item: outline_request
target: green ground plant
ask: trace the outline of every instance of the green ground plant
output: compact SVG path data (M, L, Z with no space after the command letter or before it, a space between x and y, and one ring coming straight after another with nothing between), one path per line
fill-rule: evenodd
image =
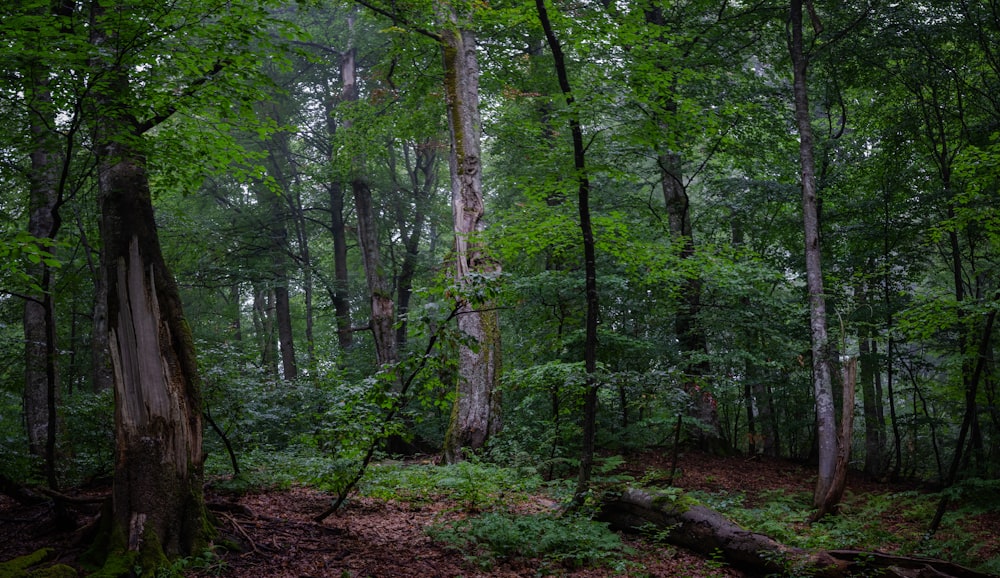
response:
M409 464L393 461L386 461L374 464L369 468L359 487L361 495L384 499L423 503L444 499L456 502L459 508L468 511L481 511L499 507L524 500L532 493L540 491L543 487L542 479L533 468L507 468L473 458L453 465L441 466L430 464Z
M431 538L459 551L472 564L486 570L493 568L497 562L516 558L541 560L543 568L575 568L586 565L610 566L627 551L619 536L602 524L583 517L573 516L558 517L551 514L535 514L519 515L507 513L490 512L477 516L433 526L426 531Z

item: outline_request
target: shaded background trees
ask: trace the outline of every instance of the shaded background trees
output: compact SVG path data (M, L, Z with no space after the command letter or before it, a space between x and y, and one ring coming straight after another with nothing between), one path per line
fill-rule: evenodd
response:
M244 459L265 461L272 450L338 457L339 467L319 475L346 481L368 446L394 436L406 448L468 456L530 461L552 478L574 470L583 444L581 413L591 392L595 444L606 449L670 448L676 439L717 449L812 460L830 457L816 424L854 414L851 464L875 479L914 477L947 484L995 478L1000 448L995 370L997 206L996 16L989 2L882 4L806 2L800 6L809 83L796 85L786 29L791 5L777 1L744 5L696 0L678 3L546 3L570 88L556 84L553 51L532 2L460 6L443 15L428 5L277 4L215 14L208 4L166 14L159 29L127 10L130 35L145 40L104 65L90 45L82 14L46 5L5 7L3 114L2 284L0 346L12 362L2 374L4 470L55 486L110 472L107 323L119 320L105 284L116 223L99 220L97 198L111 199L110 169L127 157L143 168L150 191L145 231L156 234L176 281L204 375L208 410ZM802 243L799 141L814 131L815 231L823 267L810 296L826 303L831 361L858 360L858 404L842 408L837 370L817 401L811 379L820 352L810 344L806 256ZM586 176L594 253L584 251L578 190ZM474 398L505 416L503 432L490 417L474 424L463 403ZM380 430L387 408L400 419ZM482 131L481 147L459 150ZM415 386L402 397L400 384L411 376ZM587 172L572 159L584 149ZM476 56L462 67L448 58ZM123 136L100 133L119 124Z

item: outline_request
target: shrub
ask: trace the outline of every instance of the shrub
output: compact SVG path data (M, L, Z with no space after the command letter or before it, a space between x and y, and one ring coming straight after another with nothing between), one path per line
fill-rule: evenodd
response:
M469 562L486 569L492 568L496 562L517 558L540 559L544 566L553 565L572 568L588 565L610 564L626 551L619 536L608 529L606 525L581 517L557 517L547 514L517 515L505 513L487 513L479 516L432 526L427 531L431 538L463 553Z

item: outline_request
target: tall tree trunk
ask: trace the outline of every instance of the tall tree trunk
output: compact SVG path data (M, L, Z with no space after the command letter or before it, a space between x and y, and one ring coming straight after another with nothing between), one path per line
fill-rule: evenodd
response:
M91 245L79 212L75 211L75 218L80 239L88 269L93 280L94 288L91 317L90 351L91 375L91 388L94 393L111 389L113 385L113 372L111 366L108 339L107 308L107 284L100 263L94 261L93 256L99 252Z
M328 185L328 190L330 199L331 229L334 247L334 278L332 299L336 320L339 350L343 352L351 348L353 344L353 338L349 292L349 278L347 258L347 246L346 225L344 217L344 198L343 189L340 183L333 182Z
M314 370L316 365L315 350L313 301L314 288L313 269L305 211L303 207L301 194L296 190L293 195L288 195L287 202L295 228L296 240L299 250L297 259L301 266L304 305L306 353L308 370Z
M836 470L838 449L835 405L833 398L832 347L828 340L826 308L822 275L818 207L816 189L814 149L807 85L808 57L805 51L803 33L803 0L791 0L790 17L792 35L789 47L793 66L793 81L795 117L800 139L799 154L800 160L807 282L809 298L812 357L812 376L816 413L819 459L817 483L814 495L814 506L828 510L830 505L823 502L830 495L837 495L836 491L831 492Z
M282 376L285 380L295 380L298 376L298 367L295 353L292 326L292 319L288 286L287 270L282 267L280 271L280 275L273 290L275 299L275 315L278 332L279 349L281 358Z
M272 272L275 320L278 336L278 342L283 380L295 380L299 374L295 351L289 289L289 258L287 218L288 214L277 193L261 183L259 187L258 197L263 205L268 208L271 219L267 225L270 241L269 251L272 262ZM291 155L288 131L276 131L267 144L268 160L268 171L280 187L282 196L291 196L294 179L294 165L288 161ZM269 118L280 126L283 120L277 103L271 103L267 112Z
M596 269L596 250L590 215L590 183L586 165L586 155L580 119L574 108L575 99L569 79L565 59L560 42L550 21L544 0L536 0L536 10L554 60L555 69L561 91L570 114L569 118L578 188L578 208L584 252L586 311L584 353L585 371L587 378L583 414L583 435L580 465L576 491L576 499L580 501L588 490L594 461L598 385L595 378L597 357L597 325L599 309Z
M710 373L710 364L705 358L708 352L707 336L699 321L702 283L696 274L684 279L680 293L681 299L674 323L674 328L681 354L688 359L685 365L688 377L683 387L691 396L690 416L700 422L700 426L690 427L688 433L696 445L706 451L726 453L732 449L722 436L714 398L701 387L702 378ZM656 156L667 219L672 243L679 247L679 258L686 259L692 257L695 252L690 210L690 201L684 181L682 153L660 144L656 151ZM657 127L667 141L673 129L670 120L676 114L678 106L674 97L676 86L669 86L666 92L654 94L656 105L651 111ZM655 6L644 10L645 22L657 30L667 30L662 7ZM665 32L658 36L659 42L668 43Z
M364 175L363 159L359 156L351 159L352 171L351 189L353 193L358 226L358 236L370 299L370 318L369 325L374 337L377 364L381 367L395 363L399 360L394 327L395 319L395 308L391 290L386 283L383 270L376 218L370 185ZM342 102L353 103L358 100L356 51L352 44L342 54L340 66L342 82ZM348 27L353 35L354 14L348 16ZM350 129L352 124L346 121L343 128Z
M95 393L113 388L113 370L111 366L108 322L107 313L107 282L104 278L104 271L100 268L95 277L95 283L94 306L92 314L92 324L90 350L91 362L92 388Z
M44 458L47 481L54 490L56 485L55 465L56 411L59 393L54 303L52 293L54 286L52 268L43 260L35 264L29 264L26 272L40 290L30 292L24 304L23 327L25 342L25 372L24 405L30 453ZM25 89L31 96L31 114L30 131L32 139L31 166L29 177L30 188L28 233L33 237L42 240L38 250L52 251L50 244L45 242L54 240L61 224L59 181L62 163L58 149L59 143L50 129L54 116L51 93L48 87L48 71L44 67L32 66L28 75L32 84Z
M353 337L349 293L349 276L346 226L344 214L345 205L343 185L336 177L326 184L329 201L330 220L329 227L333 241L334 279L330 296L333 304L336 321L339 349L341 353L350 349L353 343ZM327 138L332 142L337 130L337 120L335 114L336 99L331 88L330 94L324 101L324 110L326 117L326 128ZM334 163L334 149L329 145L326 161L331 167Z
M253 317L255 333L257 337L260 354L260 364L267 376L277 380L278 374L278 360L275 349L276 347L274 303L273 291L256 283L253 288Z
M412 293L413 280L416 274L420 243L427 215L427 208L437 182L437 155L435 142L427 141L422 144L403 143L403 155L407 174L409 178L409 190L414 208L412 216L404 209L407 204L397 198L396 213L397 228L403 239L404 256L396 279L398 316L400 320L397 332L397 346L401 349L405 346L407 339L407 314Z
M443 449L444 458L449 464L463 459L466 452L481 448L500 427L498 383L501 365L500 331L498 314L489 300L472 299L469 294L474 283L482 283L499 272L499 265L487 255L482 239L484 210L482 186L481 123L479 109L479 69L475 36L472 30L460 24L458 14L449 10L441 35L446 103L450 134L450 166L454 231L455 282L460 288L460 308L457 322L459 330L473 342L475 346L460 345L457 392Z
M178 289L163 259L154 218L146 162L141 150L144 126L133 112L128 60L112 28L115 16L104 14L102 4L95 0L92 5L91 40L98 54L108 56L93 61L94 74L103 81L95 89L96 95L93 137L98 165L98 189L101 209L102 263L108 285L108 317L115 395L116 455L112 504L113 537L124 542L111 545L137 553L145 571L164 562L163 558L189 555L205 546L210 532L203 498L202 397L192 336L182 310Z
M358 232L366 278L370 295L371 314L369 324L374 336L377 364L381 366L393 364L398 360L398 351L396 345L394 303L391 292L386 283L382 270L381 257L371 191L366 181L359 177L354 179L351 184L354 195L358 222Z
M884 453L885 445L885 430L883 404L876 380L879 369L877 353L870 322L866 319L859 327L859 378L862 392L863 412L865 420L865 453L864 472L868 478L876 480L883 478L885 465ZM867 285L863 284L856 289L859 302L859 307L863 312L867 310Z

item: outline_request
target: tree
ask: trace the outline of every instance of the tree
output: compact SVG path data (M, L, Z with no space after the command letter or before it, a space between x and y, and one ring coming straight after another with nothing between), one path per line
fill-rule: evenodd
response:
M374 338L377 363L379 367L393 366L399 359L395 329L395 306L391 291L386 282L383 266L373 197L365 169L364 156L355 150L350 159L350 185L354 197L360 249L370 298L370 315L369 326ZM342 54L340 70L343 87L341 101L350 107L358 103L358 81L356 55L354 43L354 18L352 14L347 20L349 40ZM359 130L349 121L342 127L347 130ZM365 139L348 139L354 143L361 143Z
M580 229L583 241L586 306L584 354L584 365L587 378L582 419L583 433L580 466L576 492L577 499L582 499L589 486L595 451L596 420L598 383L595 375L597 368L597 334L599 299L597 286L596 253L590 210L590 182L587 170L583 131L578 114L574 110L575 96L569 81L568 71L562 46L549 17L544 0L536 0L537 14L554 60L555 71L566 106L570 111L569 122L573 148L574 167L577 181L577 199Z
M828 337L825 299L821 261L819 216L817 199L812 121L808 95L808 77L809 57L806 51L803 27L803 0L792 0L790 6L791 37L789 47L793 69L794 110L799 137L799 159L801 168L802 210L804 226L807 281L809 299L813 380L813 390L816 406L817 434L819 453L818 477L814 497L814 505L820 509L821 516L832 509L839 501L844 488L843 483L835 484L838 448L835 404L833 398L834 352ZM813 20L814 27L818 27L818 21Z
M240 57L237 32L247 39L256 35L264 15L250 7L205 15L206 6L194 5L184 8L149 5L126 7L100 0L91 2L88 28L91 56L88 67L93 83L87 111L97 168L99 201L101 212L102 268L107 284L109 341L114 375L116 456L111 514L111 548L127 551L145 569L152 569L168 559L200 551L212 534L203 499L202 399L200 379L191 331L184 317L179 290L163 256L153 211L149 155L155 151L149 143L164 131L179 130L171 122L179 106L202 107L218 99L223 69L237 77L253 72ZM171 45L156 44L151 54L149 41L180 42L186 50L170 51ZM172 56L160 66L148 66L150 59L162 59L164 53ZM188 30L183 40L166 33ZM191 21L201 22L200 28L186 29ZM205 164L194 172L201 177Z
M23 320L25 347L25 373L24 404L30 452L45 459L47 480L51 488L56 489L55 449L57 429L56 411L60 391L57 355L53 268L50 259L39 259L29 266L27 273L33 281L35 287L25 298ZM51 88L51 68L40 55L29 52L23 60L24 89L29 119L31 144L29 182L28 235L39 240L39 251L51 251L61 224L59 209L63 202L62 187L65 163L61 140L55 131L56 111ZM68 16L66 6L54 5L50 14L58 18ZM47 25L39 18L39 33L44 33ZM44 18L50 11L50 7L44 7L40 16ZM49 28L47 32L59 35L61 31Z
M139 119L129 74L134 55L128 53L128 37L112 23L118 17L97 0L91 4L91 43L103 58L95 58L92 67L101 80L95 88L94 116L91 120L98 163L98 181L101 207L102 269L108 282L108 315L116 400L116 431L117 449L112 521L125 542L117 545L145 556L165 555L171 557L192 553L205 544L209 531L202 495L202 467L203 463L200 382L190 330L185 322L177 287L163 260L153 214L149 177L141 142L144 134L162 119Z
M479 69L475 34L471 27L471 7L469 12L460 14L456 9L448 10L442 15L445 21L439 37L443 54L445 96L451 140L450 163L454 228L454 283L458 290L456 297L461 304L457 320L459 329L472 343L460 345L459 354L457 395L444 445L444 456L447 463L461 460L466 451L481 448L500 427L498 383L501 365L499 318L489 295L490 285L499 273L499 266L487 253L482 236L485 227L482 185L481 120L479 109Z

